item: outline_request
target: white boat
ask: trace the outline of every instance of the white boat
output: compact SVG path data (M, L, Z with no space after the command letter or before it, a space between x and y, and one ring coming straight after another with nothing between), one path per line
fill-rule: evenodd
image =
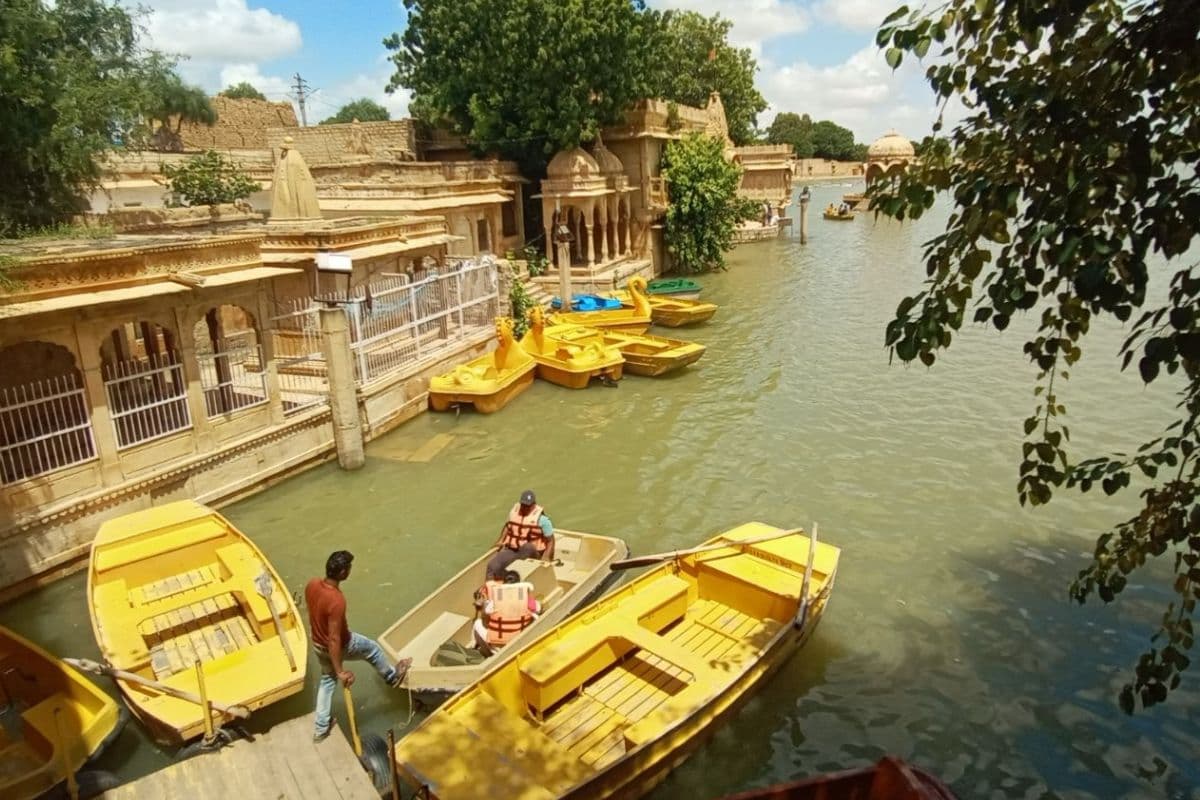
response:
M413 658L405 683L416 699L428 704L438 703L477 680L496 658L481 659L473 649L474 591L484 584L487 562L496 551L488 550L392 625L377 640L391 659ZM508 567L532 585L543 610L529 627L525 628L497 654L512 654L591 600L620 575L611 571L608 565L629 555L626 543L616 538L555 529L555 562L532 559L516 560ZM463 663L457 655L470 656L475 663Z

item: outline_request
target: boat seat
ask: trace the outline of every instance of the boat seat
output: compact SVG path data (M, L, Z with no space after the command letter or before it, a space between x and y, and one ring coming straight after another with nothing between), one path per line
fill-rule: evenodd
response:
M143 638L138 631L135 617L130 613L120 617L106 614L107 625L99 623L102 640L100 644L104 656L123 669L133 671L149 663L150 653ZM124 578L93 584L93 602L96 607L105 609L130 608L130 593Z
M215 516L200 520L193 520L175 530L162 533L147 539L137 539L128 542L100 547L92 562L98 575L110 570L225 536L228 532L225 526Z
M520 664L523 696L535 715L543 714L556 703L581 687L595 675L616 663L639 644L639 631L665 644L655 633L686 614L690 583L673 575L665 575L623 600L616 609L576 628ZM683 668L691 670L686 664L679 664Z
M802 576L787 568L757 557L747 556L734 558L719 556L697 559L699 592L702 597L712 599L756 618L770 618L780 621L790 620L795 614L803 580ZM814 579L823 578L814 562Z
M271 612L264 598L258 592L253 580L264 570L263 560L253 552L246 543L239 541L220 548L215 551L218 559L231 574L229 581L230 587L249 608L251 618L257 621L260 627L273 625ZM275 596L275 607L280 616L281 623L285 621L289 612L288 604ZM276 583L274 587L276 596L282 588Z
M419 659L426 658L426 663L430 664L439 647L454 636L463 626L472 620L468 616L448 611L444 611L418 634L404 644L400 656L414 656L414 663L420 664Z

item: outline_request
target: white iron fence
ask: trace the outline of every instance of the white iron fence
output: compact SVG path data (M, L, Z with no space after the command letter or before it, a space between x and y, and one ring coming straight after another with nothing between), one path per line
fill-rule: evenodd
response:
M453 343L480 329L489 329L499 311L497 270L494 261L487 259L478 261L454 260L440 273L435 270L419 273L412 282L402 277L381 288L377 284L347 304L358 383L365 383L406 367L434 357Z
M268 389L260 346L252 345L227 349L217 353L196 354L207 416L211 418L256 405L265 404L268 400Z
M291 414L307 408L328 404L329 396L328 381L317 312L311 300L305 299L291 303L289 309L272 318L271 334L278 382L285 414Z
M169 353L129 361L105 363L102 372L110 412L119 450L190 428L192 424L186 393L186 383L181 365L176 354Z
M94 459L96 454L85 391L77 374L66 374L31 383L0 389L0 485L6 485Z

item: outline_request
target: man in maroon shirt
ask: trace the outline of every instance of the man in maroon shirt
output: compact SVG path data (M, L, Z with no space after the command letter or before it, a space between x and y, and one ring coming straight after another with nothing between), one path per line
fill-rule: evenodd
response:
M331 731L331 708L335 685L340 680L347 688L354 683L354 674L345 668L344 661L353 659L365 660L372 664L389 685L400 686L411 665L411 659L403 659L394 666L388 664L385 655L376 641L350 631L346 619L346 601L339 584L349 578L353 557L350 552L342 550L332 553L327 560L324 579L314 578L309 581L305 591L306 603L309 613L312 643L322 670L317 696L314 741L324 740Z

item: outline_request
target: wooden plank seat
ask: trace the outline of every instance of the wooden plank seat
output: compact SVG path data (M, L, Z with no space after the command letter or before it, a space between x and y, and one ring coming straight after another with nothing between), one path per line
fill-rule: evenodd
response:
M220 538L227 535L227 530L219 520L211 519L192 521L176 530L156 534L153 538L145 539L134 538L130 541L106 546L96 552L93 560L94 570L101 574L112 569L180 550L198 544Z
M404 645L402 654L411 654L421 657L428 657L428 661L432 666L432 659L440 646L452 638L466 624L472 620L465 615L448 611L444 611L418 634Z
M170 598L182 593L202 588L219 580L219 565L215 563L206 565L136 587L129 592L129 602L131 606L146 605Z
M247 606L257 634L262 637L269 628L273 632L272 615L266 602L256 589L253 582L254 578L264 570L263 563L244 542L237 542L220 548L216 552L219 561L230 574L229 582L233 584L246 587L246 591L238 591L237 595ZM276 601L276 607L282 622L287 620L287 604ZM275 594L286 590L275 583Z
M587 680L616 663L638 645L633 639L639 629L650 636L686 615L689 583L673 575L665 575L624 600L609 613L596 620L581 625L520 663L524 699L536 716L540 716L565 697L582 687Z

